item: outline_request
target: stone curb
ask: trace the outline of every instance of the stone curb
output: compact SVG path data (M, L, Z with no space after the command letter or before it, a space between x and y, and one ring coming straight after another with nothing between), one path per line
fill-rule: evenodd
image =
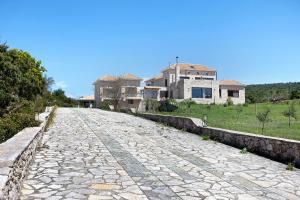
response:
M281 162L286 164L290 162L294 162L296 168L300 168L300 141L274 137L266 136L243 132L211 127L204 127L202 120L193 118L176 116L155 114L145 113L138 113L135 115L154 121L164 123L170 126L190 132L201 135L208 135L213 140L235 147L242 149L243 148L247 148L247 151L251 152L256 154L276 161Z
M39 127L34 127L26 128L17 133L16 135L0 145L0 199L7 200L11 200L19 199L19 194L21 187L22 181L26 175L27 170L29 165L32 160L41 140L46 123L49 115L53 111L52 107L45 112L39 115L39 118L42 122Z

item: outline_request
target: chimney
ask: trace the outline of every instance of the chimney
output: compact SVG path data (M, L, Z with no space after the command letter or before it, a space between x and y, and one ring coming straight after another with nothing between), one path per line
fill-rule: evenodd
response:
M177 88L178 81L180 80L180 68L178 62L179 57L177 55L176 59L175 72L175 82Z

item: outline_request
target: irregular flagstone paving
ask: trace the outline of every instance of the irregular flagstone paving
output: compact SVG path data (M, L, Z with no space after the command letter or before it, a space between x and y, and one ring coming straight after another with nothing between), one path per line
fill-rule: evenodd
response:
M29 170L28 175L23 185L21 199L89 199L93 200L102 199L175 199L193 200L198 199L238 199L242 200L267 199L300 199L300 170L287 171L285 165L249 153L241 155L240 150L212 141L203 141L200 136L182 131L140 118L121 113L109 112L96 109L83 109L59 108L57 112L55 123L43 137L43 146L39 149Z

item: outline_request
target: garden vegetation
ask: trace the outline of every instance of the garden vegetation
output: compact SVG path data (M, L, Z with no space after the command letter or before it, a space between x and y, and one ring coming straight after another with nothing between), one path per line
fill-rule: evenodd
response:
M157 113L171 115L191 117L199 118L205 120L208 126L228 129L246 132L266 135L291 139L300 140L300 119L299 121L300 113L300 100L293 99L295 100L288 100L274 103L270 102L252 104L238 105L232 105L227 103L223 105L217 105L213 104L209 105L203 105L194 103L190 100L186 100L176 104L177 108L174 112L157 111Z
M51 106L56 104L59 106L72 106L77 105L75 101L65 96L64 92L61 90L51 92L51 87L54 83L54 80L50 77L45 76L46 69L42 65L41 61L37 60L27 52L17 49L11 49L5 44L0 44L0 143L5 141L21 130L26 127L38 126L39 124L35 116L39 113L43 112L46 106Z

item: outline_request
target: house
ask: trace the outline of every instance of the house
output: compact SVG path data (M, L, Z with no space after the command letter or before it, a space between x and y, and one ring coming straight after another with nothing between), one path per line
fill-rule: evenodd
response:
M78 101L81 107L82 106L86 108L94 107L95 101L94 95L89 95L91 96L81 96L78 100Z
M146 81L146 85L144 89L144 99L152 99L159 100L167 98L171 98L179 100L192 99L198 103L209 104L215 103L218 104L222 104L226 103L230 98L234 104L241 104L245 103L245 86L239 82L234 80L217 80L217 73L216 69L197 64L177 63L170 66L163 70L161 74L157 76Z
M146 85L144 87L144 98L147 99L154 99L159 101L164 99L168 97L167 94L167 87L164 87L164 80L163 74L161 74L157 76L145 81Z
M119 108L138 108L143 97L142 89L141 84L142 79L132 74L125 74L119 77L107 75L100 78L93 83L94 87L95 99L96 103L96 107L101 107L102 103L106 102L110 105L116 105L116 101Z

